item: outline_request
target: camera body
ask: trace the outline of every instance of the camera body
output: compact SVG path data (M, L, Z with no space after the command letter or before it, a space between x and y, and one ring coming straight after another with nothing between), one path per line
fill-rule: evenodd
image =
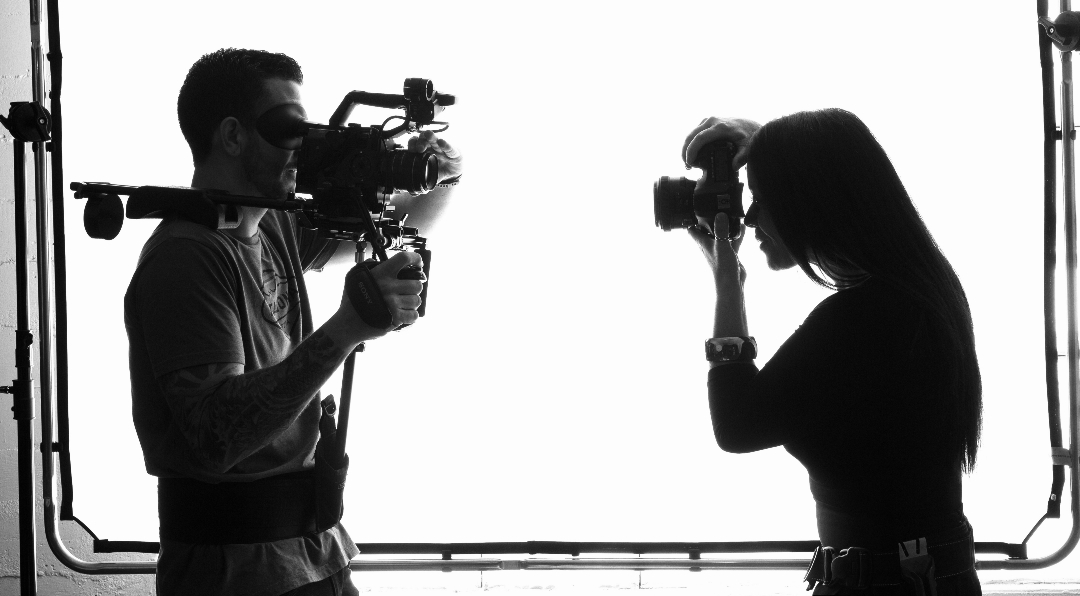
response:
M402 95L395 95L354 91L346 95L326 126L308 122L297 105L285 104L271 109L259 117L255 127L267 141L278 147L298 151L297 180L296 192L312 196L303 210L310 226L321 230L329 236L355 239L357 234L364 235L362 225L371 213L377 217L377 225L385 231L383 243L411 235L401 221L392 218L387 207L391 194L405 192L415 195L425 193L437 186L439 161L431 150L420 153L407 151L393 141L402 134L417 132L422 126L435 124L447 126L433 120L442 109L455 103L454 95L436 93L430 79L410 78L405 80ZM404 110L404 115L392 116L381 125L363 126L345 123L356 104ZM392 129L387 125L396 119L402 122ZM364 240L377 241L369 232ZM401 248L387 244L384 248Z
M741 220L745 215L742 200L743 186L733 165L733 160L738 147L729 141L715 141L702 147L691 165L704 171L702 177L697 181L685 178L661 177L654 185L654 213L656 226L666 231L678 228L693 228L698 226L698 216L712 223L717 214L723 212L729 217L728 239L738 239L741 234Z

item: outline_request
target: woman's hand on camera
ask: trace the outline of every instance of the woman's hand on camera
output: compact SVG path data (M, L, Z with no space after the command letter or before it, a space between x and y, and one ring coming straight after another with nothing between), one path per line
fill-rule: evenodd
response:
M462 172L462 158L461 153L446 141L438 138L433 132L426 130L408 140L408 150L419 153L429 149L434 152L439 159L439 173L438 178L439 182L460 176Z
M682 152L684 164L689 168L694 161L700 148L713 141L724 140L735 143L738 148L733 161L734 168L737 170L746 164L746 156L750 141L761 125L752 120L736 118L721 118L711 117L703 120L685 139Z
M699 218L699 227L687 229L701 249L714 275L715 281L718 287L736 283L740 288L746 279L746 271L738 259L738 251L745 236L745 225L741 225L741 232L738 238L733 240L728 240L729 222L727 215L723 213L718 213L711 225Z

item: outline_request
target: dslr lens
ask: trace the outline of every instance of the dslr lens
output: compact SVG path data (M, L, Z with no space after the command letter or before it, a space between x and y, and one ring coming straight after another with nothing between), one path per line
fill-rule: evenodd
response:
M669 231L676 228L691 228L697 225L693 200L696 181L685 178L679 178L675 179L665 176L654 184L654 205L655 225L665 231Z

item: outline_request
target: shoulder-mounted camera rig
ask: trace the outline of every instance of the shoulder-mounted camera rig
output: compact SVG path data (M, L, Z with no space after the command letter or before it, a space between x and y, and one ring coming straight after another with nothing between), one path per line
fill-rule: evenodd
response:
M296 213L301 226L316 229L329 238L367 242L380 260L386 260L386 250L426 250L426 239L414 228L393 217L389 199L394 192L425 193L437 186L439 159L432 151L410 152L393 142L400 135L417 132L425 126L442 125L433 132L445 130L449 124L434 119L442 109L455 103L455 96L436 92L429 79L406 78L402 95L354 91L346 95L327 125L308 122L298 104L281 104L260 115L255 128L270 144L298 152L296 193L310 195L310 199L297 199L294 192L284 200L236 195L222 190L150 186L133 187L102 183L78 182L70 184L76 198L87 198L83 224L89 236L104 239L116 238L125 219L162 218L173 214L217 230L238 225L237 206L263 207ZM388 117L381 125L363 126L344 123L357 104L403 110L405 114ZM125 209L119 195L129 196ZM387 127L396 120L401 120L397 127Z

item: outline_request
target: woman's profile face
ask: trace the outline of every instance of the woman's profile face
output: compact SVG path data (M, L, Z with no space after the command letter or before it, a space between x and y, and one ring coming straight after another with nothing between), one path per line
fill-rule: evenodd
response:
M755 229L754 237L759 243L759 248L765 255L769 268L776 271L789 269L798 265L786 247L781 240L765 205L761 199L768 199L758 194L757 189L756 179L751 169L747 166L747 183L753 198L751 205L746 214L745 222L747 226Z

